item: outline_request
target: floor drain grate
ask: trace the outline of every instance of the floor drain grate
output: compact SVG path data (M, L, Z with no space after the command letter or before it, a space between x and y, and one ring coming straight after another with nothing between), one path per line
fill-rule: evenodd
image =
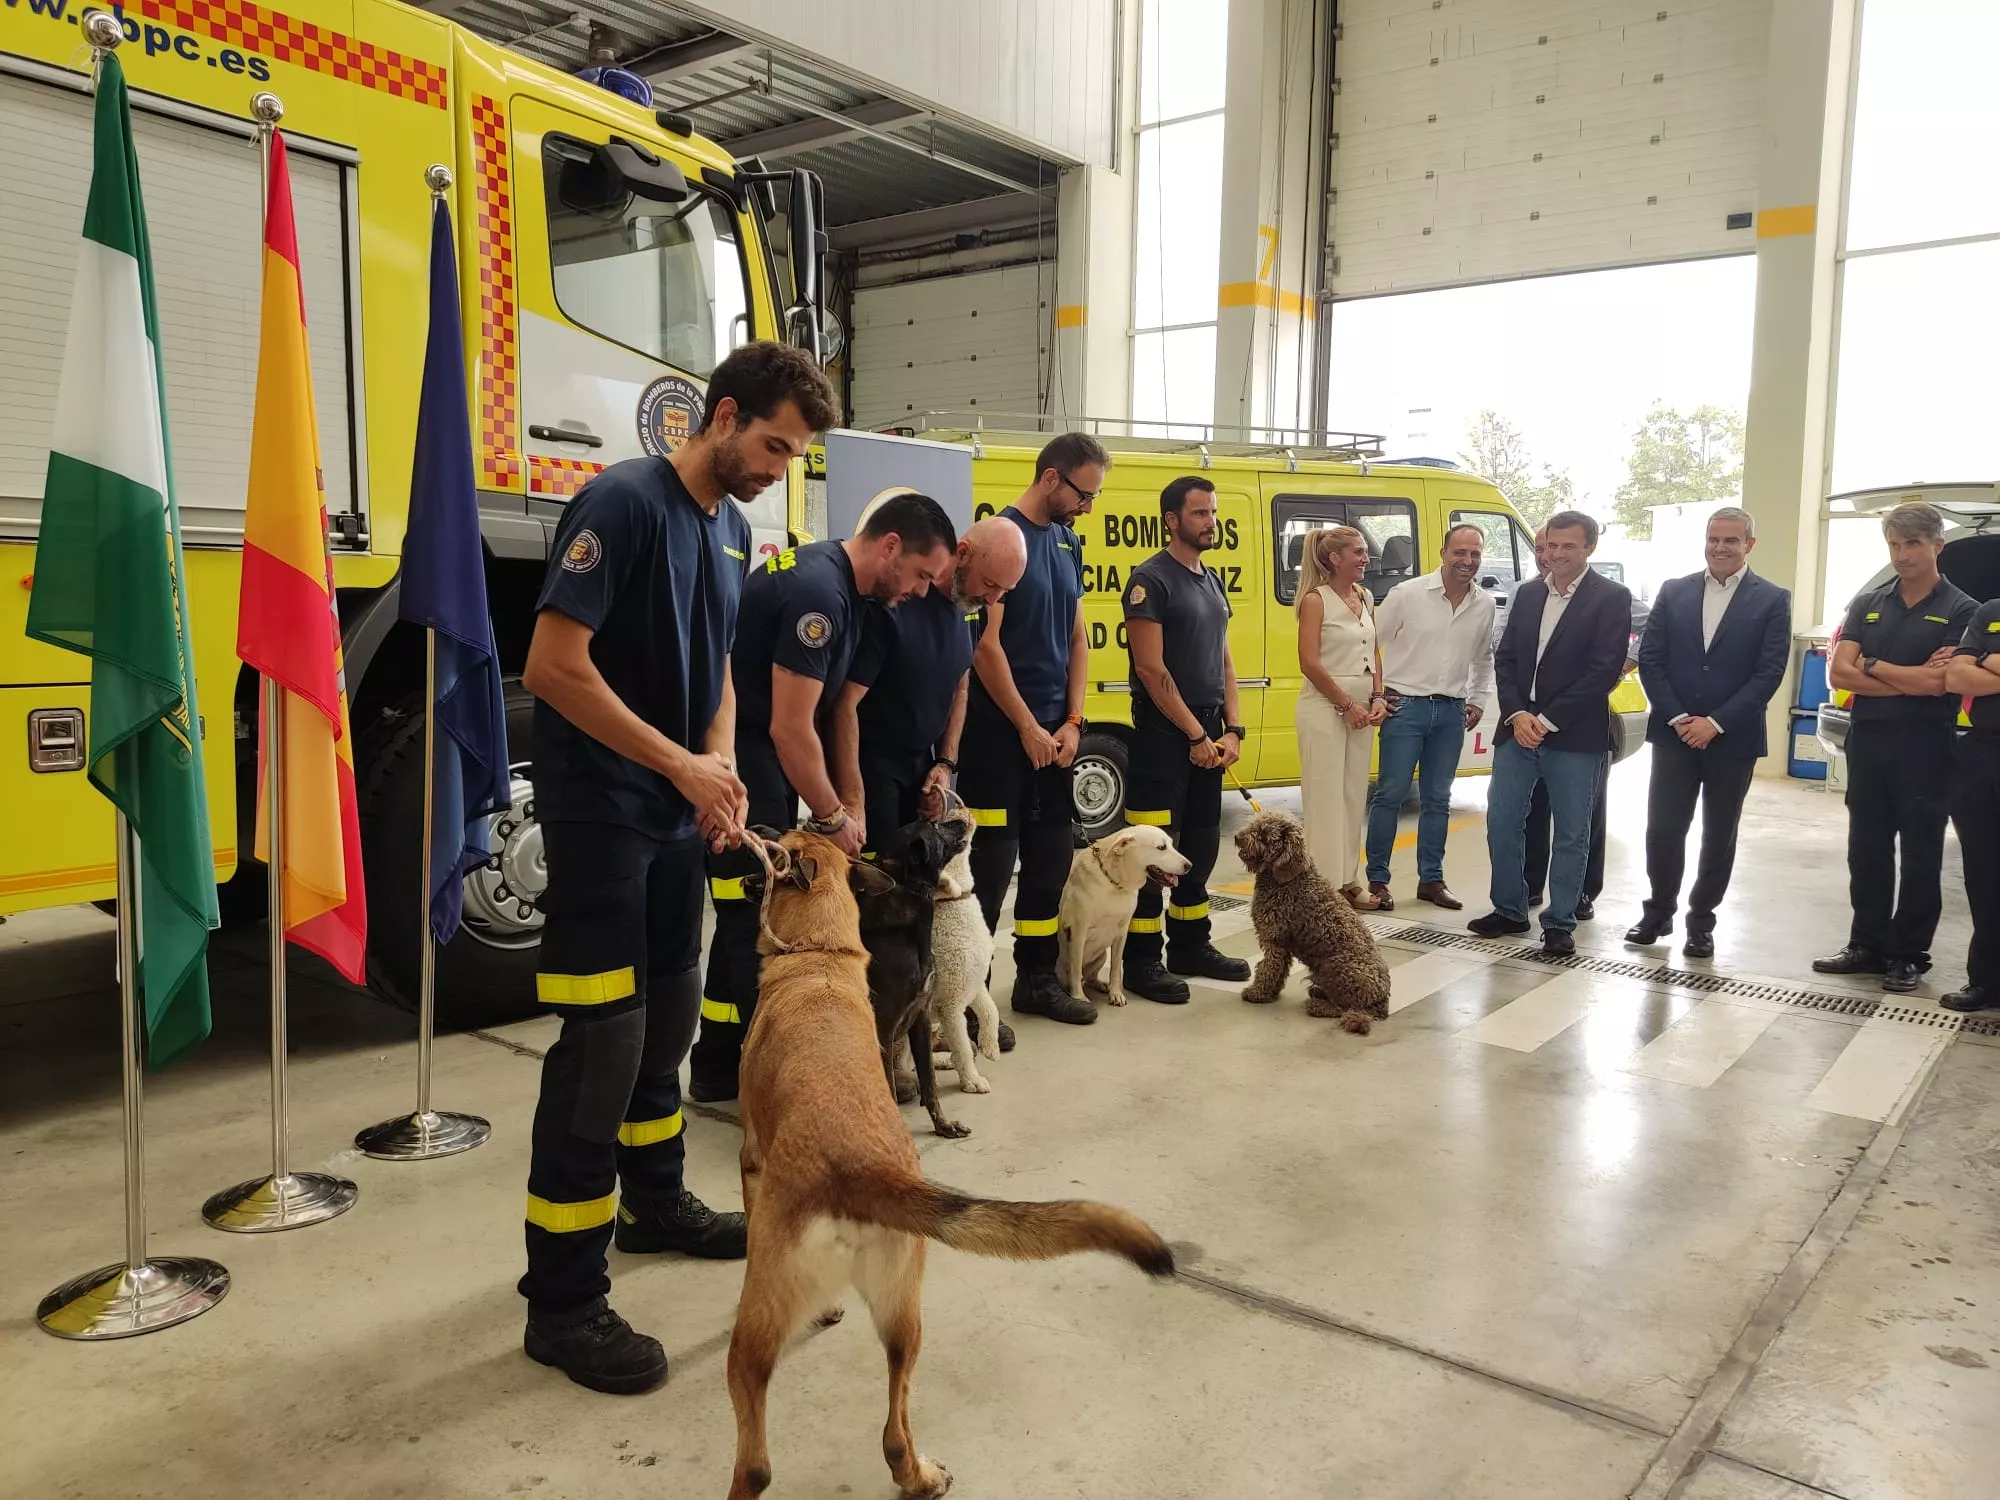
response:
M1895 1005L1873 997L1817 991L1776 983L1733 979L1727 976L1635 961L1598 958L1577 954L1554 956L1537 947L1520 947L1502 955L1505 959L1565 970L1629 978L1656 985L1737 998L1756 999L1814 1011L1860 1018L1882 1019L1985 1036L2000 1036L2000 1016L1968 1020L1948 1012ZM1416 924L1383 935L1386 939L1419 945L1493 951L1490 941Z
M1213 911L1218 912L1232 911L1243 907L1248 904L1244 898L1223 894L1210 894L1209 903Z

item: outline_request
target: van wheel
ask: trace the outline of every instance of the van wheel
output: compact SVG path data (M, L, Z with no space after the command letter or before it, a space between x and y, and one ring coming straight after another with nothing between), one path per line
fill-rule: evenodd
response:
M462 1029L521 1019L537 1012L535 975L544 918L539 905L547 881L541 830L535 818L533 783L533 697L513 678L505 683L505 716L513 791L511 807L488 818L489 863L464 879L464 918L458 934L435 955L435 1003L438 1027ZM419 1004L425 696L419 693L403 701L368 740L359 740L360 814L370 916L369 975L373 988L395 1003L413 1011Z
M1083 735L1074 764L1073 801L1084 841L1093 842L1117 830L1122 825L1129 782L1129 747L1121 736L1094 730Z

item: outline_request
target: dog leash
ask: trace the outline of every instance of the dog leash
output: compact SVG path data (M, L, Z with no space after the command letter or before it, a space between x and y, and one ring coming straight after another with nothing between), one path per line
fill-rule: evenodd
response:
M766 874L766 885L763 899L759 902L759 925L761 934L769 941L774 952L788 954L796 950L778 938L768 924L768 901L772 887L781 879L789 876L792 868L790 852L777 842L768 840L753 831L743 830L742 843L758 860Z
M1248 788L1241 781L1237 776L1234 767L1226 767L1226 772L1230 780L1254 812L1262 814L1263 810Z

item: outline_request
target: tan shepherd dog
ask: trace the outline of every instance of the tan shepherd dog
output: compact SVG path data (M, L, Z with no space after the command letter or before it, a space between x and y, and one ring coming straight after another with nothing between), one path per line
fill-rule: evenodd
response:
M915 1146L885 1081L850 878L869 890L888 877L847 859L831 841L798 830L787 834L764 903L760 994L741 1069L742 1183L749 1224L748 1262L726 1370L739 1436L729 1500L753 1500L772 1481L766 1437L766 1396L775 1363L790 1340L831 1308L849 1283L867 1300L889 1361L889 1404L882 1449L901 1494L909 1500L943 1496L951 1485L950 1472L919 1454L909 1425L908 1388L922 1340L920 1301L927 1237L971 1253L1031 1261L1096 1249L1123 1256L1154 1277L1173 1273L1172 1254L1153 1228L1123 1210L1088 1201L1021 1203L970 1198L933 1185L922 1177Z

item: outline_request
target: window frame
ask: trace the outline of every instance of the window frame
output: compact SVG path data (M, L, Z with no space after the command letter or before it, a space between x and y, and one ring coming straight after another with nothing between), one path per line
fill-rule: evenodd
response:
M1312 529L1354 524L1348 509L1349 505L1400 507L1400 511L1378 510L1369 514L1406 514L1410 524L1409 535L1414 549L1421 545L1420 510L1415 496L1346 494L1337 495L1296 493L1276 493L1270 498L1272 525L1272 596L1277 603L1288 606L1297 604L1297 581L1303 571L1292 572L1285 567L1284 547L1289 523L1303 516L1322 517L1332 512L1333 518ZM1376 595L1371 587L1371 598L1378 606L1389 588ZM1356 525L1356 529L1372 542L1366 529ZM1371 558L1382 555L1371 547Z
M714 371L695 372L657 353L637 346L593 324L582 322L563 305L556 274L562 268L554 235L556 219L551 204L576 214L560 202L561 163L568 159L557 154L561 145L592 151L597 146L581 137L553 130L543 134L540 165L543 179L543 217L551 299L568 325L705 385ZM711 214L719 204L732 226L742 291L743 316L749 341L758 338L756 302L748 246L745 239L746 217L727 196L691 177L687 181L692 197L704 200ZM720 364L734 346L715 361Z
M1464 524L1479 525L1483 533L1487 528L1479 523L1484 518L1503 522L1509 539L1514 577L1512 581L1499 584L1510 593L1530 580L1529 569L1533 554L1533 542L1517 515L1510 511L1477 507L1459 507L1449 512L1446 531Z

